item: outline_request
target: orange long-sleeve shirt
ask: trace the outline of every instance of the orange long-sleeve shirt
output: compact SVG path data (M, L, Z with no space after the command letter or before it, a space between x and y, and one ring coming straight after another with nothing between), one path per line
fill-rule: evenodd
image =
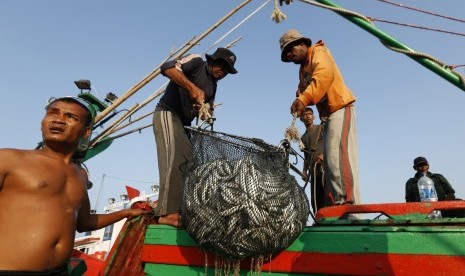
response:
M319 41L308 49L307 56L307 62L300 66L299 75L299 83L298 90L299 94L298 99L303 102L305 106L312 105L316 105L319 112L320 117L327 117L332 113L356 101L355 97L350 90L345 84L342 76L329 50L325 45L323 41Z

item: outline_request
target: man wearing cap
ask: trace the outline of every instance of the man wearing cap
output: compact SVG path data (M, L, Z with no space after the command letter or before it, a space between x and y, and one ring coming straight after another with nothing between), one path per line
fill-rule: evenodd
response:
M414 177L409 179L406 183L406 192L405 196L406 202L421 202L418 186L417 184L419 179L422 177L423 173L426 173L429 178L433 181L439 201L448 200L455 200L455 191L447 179L443 175L429 172L429 164L426 158L421 156L414 159L413 164L413 169L417 171Z
M190 155L191 145L184 126L190 126L194 118L198 117L199 111L203 104L209 103L211 115L213 112L213 106L217 88L217 82L222 79L228 74L236 74L237 70L233 67L237 58L234 53L225 48L219 48L211 55L206 54L206 62L198 54L191 54L182 58L166 62L161 67L162 74L170 79L169 83L164 94L157 105L154 113L153 122L154 133L157 146L158 165L160 180L160 189L157 207L154 211L159 223L178 227L180 222L180 213L183 189L182 167L187 161Z
M345 84L341 74L329 50L323 41L319 41L313 46L311 39L303 36L296 29L290 29L284 33L280 39L281 58L282 62L291 62L300 65L299 74L299 82L295 100L291 106L291 114L299 117L308 105L316 105L320 117L325 123L324 151L325 155L324 164L326 181L325 186L325 197L326 205L356 204L360 203L358 187L358 161L355 112L354 102L356 98Z
M72 251L76 230L80 232L95 230L114 223L124 218L131 218L146 212L141 210L125 210L109 214L91 214L87 188L87 175L81 166L73 158L81 140L89 137L91 133L92 112L90 107L77 98L66 97L53 100L46 108L46 112L41 124L43 147L34 150L0 149L0 275L68 275L67 264Z

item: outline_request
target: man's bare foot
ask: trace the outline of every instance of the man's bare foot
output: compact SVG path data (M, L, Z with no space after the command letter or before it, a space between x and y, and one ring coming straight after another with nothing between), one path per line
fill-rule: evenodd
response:
M176 227L179 227L180 223L180 214L178 213L174 213L159 217L158 222L160 224L168 225Z

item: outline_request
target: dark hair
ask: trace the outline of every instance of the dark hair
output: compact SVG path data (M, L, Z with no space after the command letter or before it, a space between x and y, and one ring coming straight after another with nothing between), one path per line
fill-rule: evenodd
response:
M72 97L63 97L61 98L55 98L50 101L46 107L46 110L48 110L51 105L57 102L75 103L79 105L86 111L86 115L85 119L84 124L85 127L89 127L91 124L93 120L93 117L88 107L86 106L78 100Z
M303 116L304 112L309 111L313 114L314 114L313 109L310 107L306 107L302 113Z

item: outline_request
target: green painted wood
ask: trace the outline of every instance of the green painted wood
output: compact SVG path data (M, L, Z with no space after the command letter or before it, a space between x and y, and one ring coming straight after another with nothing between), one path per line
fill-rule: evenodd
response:
M217 275L224 275L215 273L215 268L208 268L205 274L205 267L183 266L156 264L146 263L144 271L147 275L159 276L160 275L180 275L184 276ZM260 273L263 275L280 276L301 276L305 274L297 273L277 273L264 270ZM243 276L247 276L258 275L257 272L252 272L249 270L240 270L239 275ZM231 271L229 275L233 275ZM304 275L309 275L308 273ZM315 273L311 275L316 275Z
M91 148L86 151L84 158L82 158L82 162L84 162L90 159L99 154L108 148L109 148L113 141L110 137L105 137L99 142Z
M346 226L318 226L306 227L302 233L286 251L320 252L323 253L370 253L425 254L459 256L465 256L465 246L455 246L462 244L465 234L465 228L458 226L432 226L428 227L422 226L380 226L348 225ZM189 236L184 230L180 230L173 227L153 225L148 228L145 241L146 244L172 245L184 246L198 246Z
M70 259L68 262L68 268L69 276L80 276L84 275L87 270L87 267L85 261L81 259L75 258L70 258Z
M291 246L285 250L290 251L318 252L327 253L370 253L423 254L465 256L465 247L453 245L462 244L465 234L465 229L458 229L458 227L453 229L434 229L431 227L386 227L373 229L369 227L361 228L341 227L329 229L314 229L317 227L309 229L307 228Z
M171 226L163 225L149 225L146 232L145 240L144 244L153 244L168 245L191 246L199 246L188 234L185 230L179 229Z

